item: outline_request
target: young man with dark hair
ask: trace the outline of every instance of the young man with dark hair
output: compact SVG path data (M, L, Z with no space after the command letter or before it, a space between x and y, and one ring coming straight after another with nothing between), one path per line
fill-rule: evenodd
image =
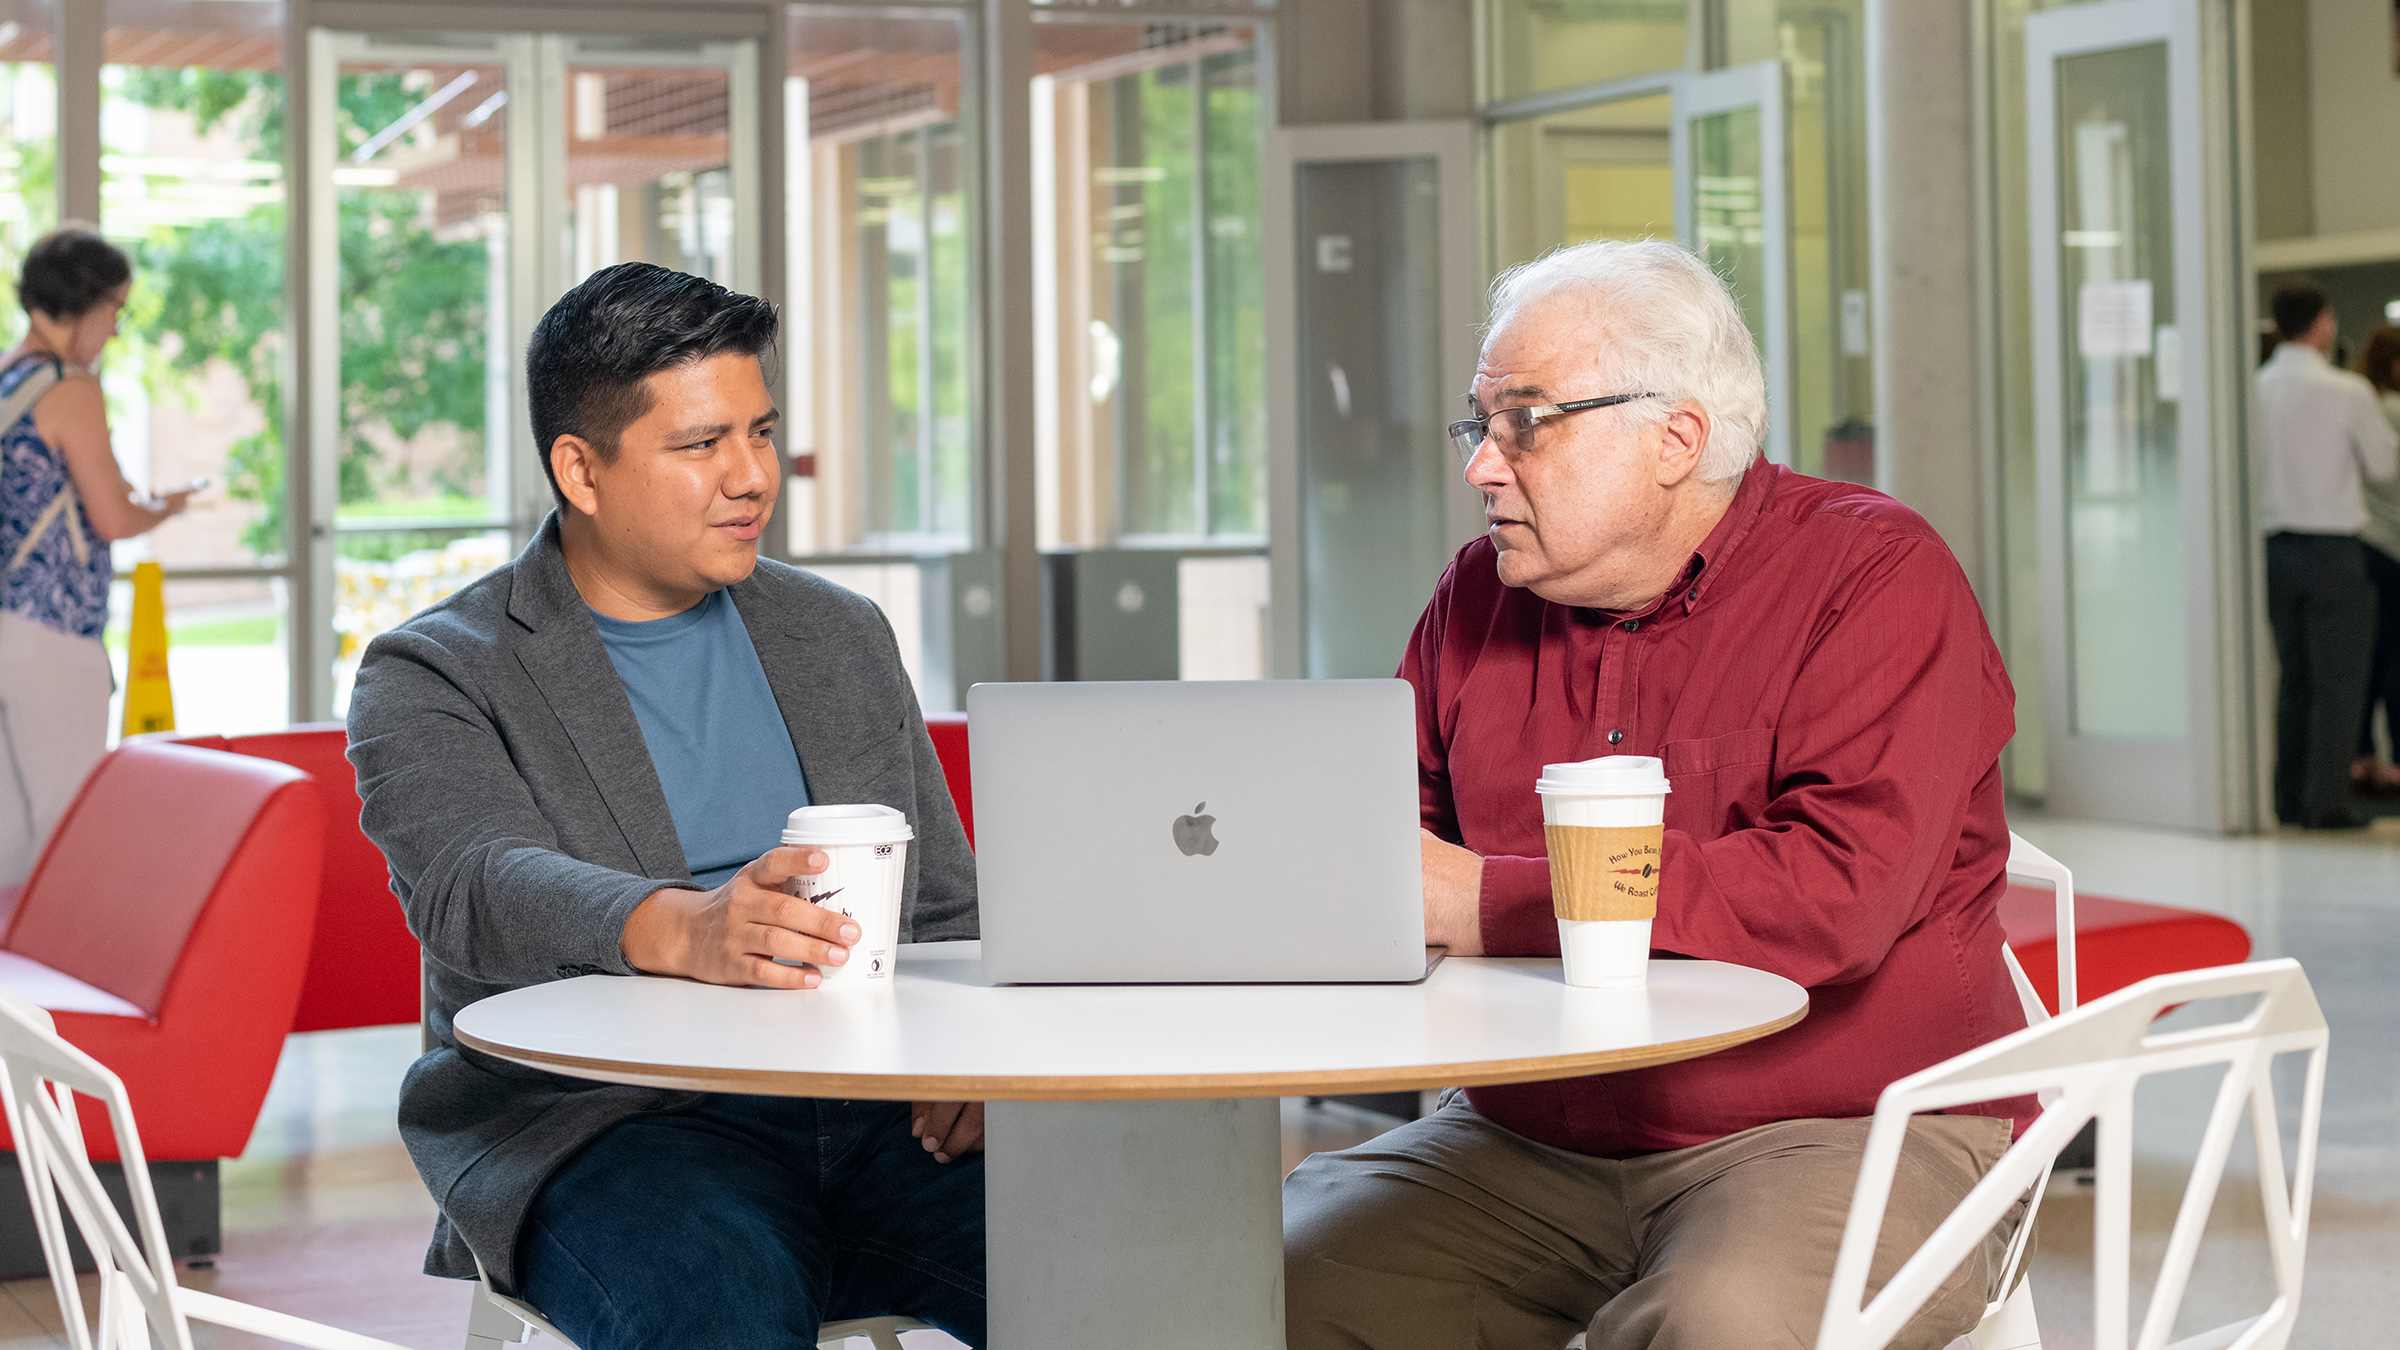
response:
M784 813L808 802L882 802L912 822L902 941L970 939L977 934L973 862L888 626L870 601L757 554L781 481L764 370L778 327L773 307L701 279L638 263L597 272L555 304L534 329L526 361L532 422L558 506L518 558L369 645L348 718L367 832L389 859L395 889L426 952L431 1049L407 1075L399 1113L404 1139L441 1211L426 1269L515 1291L586 1350L659 1346L812 1346L821 1320L906 1313L979 1345L984 1329L981 1108L665 1092L537 1074L462 1049L451 1030L458 1009L509 988L578 975L644 973L807 992L858 935L846 918L783 893L784 880L825 866L821 852L775 846Z
M2374 594L2359 533L2368 522L2362 479L2388 480L2400 469L2394 437L2367 379L2329 364L2337 334L2336 315L2316 288L2296 285L2276 292L2270 304L2281 342L2257 376L2269 613L2280 669L2273 796L2278 819L2310 828L2357 828L2371 819L2352 801L2350 767L2360 708L2365 706L2376 620Z

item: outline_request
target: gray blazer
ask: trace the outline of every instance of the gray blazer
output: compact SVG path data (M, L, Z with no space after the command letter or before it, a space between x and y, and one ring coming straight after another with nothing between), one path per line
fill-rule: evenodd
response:
M630 1114L699 1101L698 1094L599 1084L519 1067L459 1047L451 1020L468 1003L517 987L585 974L633 974L618 945L631 909L661 887L695 887L632 707L564 563L555 514L517 559L371 642L360 667L347 723L367 834L388 858L394 890L427 957L429 1029L439 1043L412 1066L403 1085L398 1117L404 1142L441 1211L425 1267L428 1274L473 1279L477 1259L500 1288L512 1289L517 1231L538 1188L576 1149ZM905 812L914 827L901 926L903 941L969 940L978 934L973 859L887 623L870 600L800 570L765 560L729 593L755 645L815 803L884 803Z

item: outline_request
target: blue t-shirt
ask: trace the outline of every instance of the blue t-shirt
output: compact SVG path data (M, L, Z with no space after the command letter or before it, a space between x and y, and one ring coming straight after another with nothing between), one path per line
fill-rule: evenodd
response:
M683 614L637 623L593 613L603 645L626 690L662 788L692 877L705 888L719 886L744 866L778 845L787 814L810 802L799 759L751 639L727 591L720 589Z

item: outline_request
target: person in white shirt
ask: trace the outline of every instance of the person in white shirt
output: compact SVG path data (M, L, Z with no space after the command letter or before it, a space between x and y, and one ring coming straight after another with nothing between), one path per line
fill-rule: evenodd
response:
M2373 712L2380 703L2396 748L2400 750L2400 477L2366 483L2364 494L2369 520L2361 532L2366 564L2377 598L2377 617L2368 694L2352 771L2353 780L2380 796L2400 795L2400 764L2378 761L2372 735ZM2368 335L2357 369L2374 388L2387 422L2400 434L2400 327L2387 324Z
M2349 768L2367 687L2376 605L2360 534L2369 522L2363 483L2400 475L2400 447L2367 379L2329 364L2338 324L2321 291L2300 285L2276 292L2271 307L2281 342L2257 378L2263 469L2262 525L2266 532L2268 609L2281 671L2273 800L2279 819L2311 828L2357 828L2369 822L2353 800Z

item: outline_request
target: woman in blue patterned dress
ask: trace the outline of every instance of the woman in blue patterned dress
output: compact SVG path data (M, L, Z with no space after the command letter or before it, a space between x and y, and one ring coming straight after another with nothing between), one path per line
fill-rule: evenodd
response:
M113 453L100 384L90 368L113 335L131 284L127 256L89 229L69 226L38 240L26 254L17 288L30 324L25 338L0 365L0 529L0 783L0 886L14 886L29 873L44 838L104 749L112 677L102 640L111 574L109 542L144 533L184 508L190 492L143 497L123 478Z

